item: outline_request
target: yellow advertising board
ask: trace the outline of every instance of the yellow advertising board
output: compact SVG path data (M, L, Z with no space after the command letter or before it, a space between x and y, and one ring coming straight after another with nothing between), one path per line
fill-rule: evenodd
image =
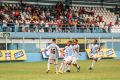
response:
M0 61L4 61L15 60L26 60L26 55L24 50L0 50Z
M74 39L55 39L57 40L57 44L66 44L68 42L66 41L72 40ZM85 39L78 39L78 43L80 44L81 43L85 43Z
M98 51L98 56L99 58L102 53L103 57L104 58L112 58L116 57L116 55L114 49L113 49L103 48L105 49L100 49L102 50ZM88 55L89 58L91 58L90 53L91 55L91 49L86 49L86 51Z

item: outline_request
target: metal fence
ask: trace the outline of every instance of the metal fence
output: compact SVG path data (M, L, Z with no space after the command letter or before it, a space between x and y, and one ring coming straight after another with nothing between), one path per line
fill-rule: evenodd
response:
M79 26L65 25L59 26L56 24L55 24L51 26L52 25L47 25L47 26L44 24L39 25L41 24L37 25L39 24L29 24L29 25L27 24L23 24L18 26L19 25L12 24L12 26L9 26L5 25L7 26L2 26L2 24L0 24L0 32L45 32L58 33L56 32L63 33L110 33L112 29L112 27L107 26L109 27L100 28L99 26L95 26L89 25L91 26L77 25ZM118 30L120 28L113 28L114 30Z

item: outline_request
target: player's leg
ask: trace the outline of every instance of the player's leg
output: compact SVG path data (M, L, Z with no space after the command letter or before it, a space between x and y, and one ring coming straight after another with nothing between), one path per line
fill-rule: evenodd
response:
M62 62L59 69L59 72L61 72L63 67L63 62Z
M94 54L92 57L93 61L92 59L92 63L90 67L89 66L89 70L91 70L95 67L94 66L96 63L98 59L97 54Z
M59 67L58 66L58 59L55 59L55 62L56 74L58 74Z
M100 57L98 57L97 61L100 61L104 56L104 54L100 54Z
M89 70L92 70L93 69L96 62L95 58L94 60L93 58L91 66L90 65Z
M48 71L47 69L46 73L49 73L50 69L50 65L53 64L54 60L54 55L52 54L50 55L49 55L47 67Z
M68 66L68 65L69 64L65 63L63 68L63 72L67 72Z
M66 64L64 60L61 64L60 68L59 69L59 73L61 73L65 72L67 64L66 66Z
M63 73L65 69L66 59L68 57L64 57L64 58L61 64L59 69L59 73Z
M72 60L72 65L76 67L78 72L80 71L80 67L77 63L77 61L76 57L73 57Z
M67 64L66 68L66 72L70 72L71 70L71 64Z
M48 60L47 69L46 73L49 73L50 69L50 63L51 65L50 60L51 62L50 57Z
M67 63L66 68L66 72L70 72L71 70L70 65L71 67L72 57L70 56L69 55L66 59L66 65Z
M63 60L62 62L59 69L59 73L62 73L63 72L64 62Z
M98 60L96 61L100 61L102 58L103 57L100 57L96 59Z

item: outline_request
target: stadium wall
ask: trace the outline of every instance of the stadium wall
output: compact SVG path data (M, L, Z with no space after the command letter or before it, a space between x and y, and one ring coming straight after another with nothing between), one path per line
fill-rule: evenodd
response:
M119 52L120 48L119 50L120 42L119 43L120 39L120 35L116 33L23 33L25 32L21 33L22 32L18 33L18 32L16 33L10 33L10 37L12 38L16 38L21 39L24 37L26 39L37 39L41 38L41 40L43 39L58 38L70 38L68 39L73 38L85 38L85 37L90 39L97 38L107 39L111 39L113 37L114 39L118 39L118 42L114 42L114 48L116 52L117 56L116 60L117 59L120 59L120 50ZM39 48L35 46L38 44L32 43L24 43L24 48L26 52L27 58L27 60L25 61L30 62L43 61L47 60L43 58L42 54L39 53ZM23 49L23 43L20 43L16 44L11 44L9 47L9 49ZM85 52L81 52L82 55L80 56L79 60L88 60L87 53ZM110 48L112 48L112 41L110 40L107 42L107 47Z
M40 49L36 47L36 44L33 43L26 43L24 44L24 49L26 51L26 55L27 55L27 60L26 60L27 62L36 62L37 61L38 62L38 61L46 61L46 59L44 58L43 57L42 54L39 52L40 51ZM18 43L18 44L11 44L11 45L9 45L8 49L10 49L10 50L17 50L17 49L20 50L23 49L23 44L22 43ZM120 59L120 51L118 51L119 50L120 43L117 43L114 45L115 47L114 49L115 49L116 52L116 55L117 55L116 59ZM88 57L86 52L81 52L82 55L79 57L79 60L88 60ZM111 47L112 46L112 43L110 42L107 43L107 46L108 48L113 48ZM118 45L117 44L118 44ZM116 46L117 45L117 46ZM118 47L117 47L118 46Z
M108 39L113 37L117 39L120 39L120 35L117 33L42 33L32 32L34 33L28 32L15 32L14 34L14 32L10 34L11 38L24 38L22 37L27 38L32 38L36 39L41 37L41 38L45 39L43 38L47 39L45 38L49 39L47 38L86 38L84 37L89 38L96 38L100 37L101 38Z

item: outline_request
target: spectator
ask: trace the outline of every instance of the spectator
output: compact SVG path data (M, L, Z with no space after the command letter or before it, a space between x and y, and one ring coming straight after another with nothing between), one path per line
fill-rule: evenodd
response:
M63 24L61 20L57 20L58 31L61 32L62 30L62 26Z
M13 31L18 30L14 28L18 28L20 32L23 31L28 32L30 30L32 32L36 31L37 32L56 32L56 31L63 32L74 32L78 30L75 29L79 29L78 31L79 31L83 32L84 30L88 32L99 31L99 29L105 31L103 32L107 32L107 29L106 31L105 27L106 25L109 26L108 31L108 32L110 31L111 23L107 25L108 24L105 25L104 22L110 23L108 22L113 22L112 19L115 20L116 15L112 13L105 9L101 8L95 8L81 7L80 8L77 12L77 10L79 7L77 7L73 9L72 8L68 9L64 9L63 4L60 2L56 4L55 8L50 8L45 6L45 9L44 7L40 8L41 7L31 6L27 5L21 8L22 7L15 7L5 6L0 9L0 20L2 20L4 28L6 27L7 29L5 30L9 31ZM118 16L114 25L117 26L120 24L119 18ZM18 27L12 27L15 25L13 23L17 24L14 26L20 26ZM80 28L83 27L83 30ZM108 18L108 20L105 19ZM8 22L7 20L8 18ZM13 25L11 25L12 23ZM7 27L8 25L8 29ZM22 9L24 10L21 10ZM108 14L110 15L107 15ZM111 17L112 15L112 18Z
M44 30L46 32L50 32L50 28L48 20L46 20Z
M9 19L7 23L8 28L7 28L9 32L14 32L14 24L12 19Z
M25 28L24 26L24 22L21 18L19 21L19 31L22 32L23 32Z
M30 32L34 32L35 31L34 22L35 21L31 20L29 30L30 28Z
M25 22L25 31L28 32L30 25L30 19L26 19Z
M17 19L18 19L20 15L20 13L17 9L13 14L16 20Z
M3 32L6 32L7 30L7 21L5 20L3 20L2 25L3 23L2 28L3 26Z
M111 21L108 25L108 32L111 32L111 29L113 25Z

